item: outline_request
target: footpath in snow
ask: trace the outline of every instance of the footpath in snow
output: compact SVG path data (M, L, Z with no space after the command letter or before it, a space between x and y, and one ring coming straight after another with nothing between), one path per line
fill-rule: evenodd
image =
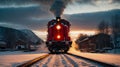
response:
M112 54L98 53L83 53L76 51L70 51L70 53L81 56L87 58L95 60L106 63L115 65L120 66L120 54Z

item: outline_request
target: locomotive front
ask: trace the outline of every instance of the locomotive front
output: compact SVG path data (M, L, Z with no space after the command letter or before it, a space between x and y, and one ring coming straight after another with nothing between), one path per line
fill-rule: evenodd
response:
M71 46L72 42L70 36L69 35L70 27L70 23L69 22L65 20L60 18L61 17L56 17L56 19L54 19L48 22L48 32L46 44L48 48L48 50L52 53L63 52L67 53L67 52Z

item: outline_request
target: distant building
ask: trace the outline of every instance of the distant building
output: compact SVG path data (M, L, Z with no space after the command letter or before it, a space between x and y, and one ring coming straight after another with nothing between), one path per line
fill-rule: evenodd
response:
M112 44L110 35L102 33L101 33L91 36L79 41L77 44L78 44L80 50L84 52L103 52L109 50L111 50L113 48L113 44Z

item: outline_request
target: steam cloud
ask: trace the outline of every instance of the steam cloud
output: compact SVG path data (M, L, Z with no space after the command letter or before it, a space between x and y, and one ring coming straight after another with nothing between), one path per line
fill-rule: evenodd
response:
M41 10L49 11L48 9L50 8L50 10L56 17L60 17L63 13L64 9L66 8L68 4L71 4L76 3L80 5L87 4L93 5L96 6L100 6L96 4L98 4L98 2L102 2L100 3L104 2L108 2L108 4L112 4L113 5L117 3L120 3L120 0L104 0L106 1L102 0L31 0L34 1L37 3L40 3L40 5L43 9Z
M55 16L56 17L61 17L61 15L62 15L64 10L66 7L66 6L70 1L71 0L64 1L66 0L62 1L64 0L55 0L52 5L50 9L50 10Z
M56 17L60 17L63 13L64 10L66 6L64 2L59 0L56 0L51 7L50 10Z

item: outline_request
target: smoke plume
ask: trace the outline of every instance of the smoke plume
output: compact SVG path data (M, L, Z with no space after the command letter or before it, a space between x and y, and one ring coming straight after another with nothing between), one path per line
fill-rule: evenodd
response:
M50 9L50 10L55 16L56 17L61 17L62 13L63 15L64 8L65 10L67 3L70 1L57 0L55 0L52 5Z

